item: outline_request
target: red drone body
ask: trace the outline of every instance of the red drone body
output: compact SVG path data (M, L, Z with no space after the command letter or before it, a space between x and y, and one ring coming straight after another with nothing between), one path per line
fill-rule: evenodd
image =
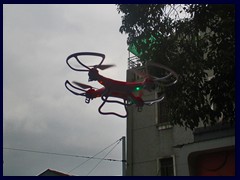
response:
M151 105L158 102L162 101L164 98L164 94L160 97L156 99L152 100L144 101L142 97L143 93L142 90L144 89L148 91L151 91L155 89L157 83L161 81L165 81L171 77L174 77L174 81L170 83L166 84L167 86L172 85L176 83L178 77L176 73L170 69L162 65L154 63L151 63L151 65L156 67L161 68L168 72L167 74L162 77L157 77L146 74L142 82L127 82L115 80L100 75L98 69L104 70L115 65L102 65L105 58L104 54L92 52L81 52L70 55L67 59L67 63L70 68L76 71L84 71L88 72L89 81L98 81L103 87L98 89L88 85L77 82L72 82L79 87L73 85L67 80L65 83L66 88L71 92L76 95L85 96L85 102L89 103L92 99L100 97L103 102L98 109L99 113L106 115L112 114L121 117L127 117L128 114L127 107L128 106L135 104L140 112L144 105ZM106 102L111 103L116 103L124 105L126 112L125 116L114 112L103 112L101 109ZM78 56L97 56L102 58L99 64L91 67L84 64L78 59ZM83 69L75 68L70 65L69 60L74 57L77 62L85 68ZM116 100L108 100L109 97L119 98L123 100L123 102ZM137 73L136 69L133 71ZM80 91L81 93L77 92Z

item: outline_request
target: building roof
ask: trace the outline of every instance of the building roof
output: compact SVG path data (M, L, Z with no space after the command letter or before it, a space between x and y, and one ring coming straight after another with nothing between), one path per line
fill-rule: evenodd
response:
M50 169L48 169L46 170L37 176L69 176L71 175L67 174L54 170Z

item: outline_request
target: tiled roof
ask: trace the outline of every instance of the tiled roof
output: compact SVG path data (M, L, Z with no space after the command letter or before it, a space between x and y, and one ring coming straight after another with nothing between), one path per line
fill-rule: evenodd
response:
M54 170L50 169L47 169L47 170L37 176L69 176L71 175L67 174Z

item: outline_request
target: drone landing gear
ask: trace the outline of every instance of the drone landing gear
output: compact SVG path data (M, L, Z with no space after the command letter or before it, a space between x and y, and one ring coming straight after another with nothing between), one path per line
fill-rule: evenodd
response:
M85 101L85 103L89 104L90 102L90 98L86 98Z
M127 106L123 104L126 104L126 100L124 100L124 103L123 103L119 101L115 101L107 100L108 98L108 96L105 97L103 96L101 97L103 101L101 105L99 106L98 110L100 114L107 115L115 115L122 118L126 118L128 115L128 113ZM106 102L111 103L118 103L124 105L125 110L126 114L124 115L119 114L114 112L104 112L101 110L103 106L104 106Z
M127 105L128 106L133 105L126 102L128 101L124 99L123 102L115 100L108 100L110 90L106 91L101 97L102 101L103 101L101 105L99 106L98 110L100 114L107 115L115 115L122 118L126 118L128 115ZM111 103L117 103L123 105L124 105L125 110L126 114L124 115L119 114L114 112L104 112L102 111L102 107L104 106L106 102Z

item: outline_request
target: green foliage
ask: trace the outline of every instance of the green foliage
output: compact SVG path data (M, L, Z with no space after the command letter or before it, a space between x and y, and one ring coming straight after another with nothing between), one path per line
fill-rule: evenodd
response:
M230 123L234 123L235 119L235 21L235 6L226 4L222 5L210 4L191 4L182 6L177 9L176 5L150 4L119 4L117 7L119 12L123 13L120 31L128 34L128 38L127 42L129 45L134 44L138 52L142 52L140 56L141 61L152 61L159 62L169 67L177 72L179 76L179 82L172 87L165 88L169 104L172 123L181 125L192 129L198 126L201 121L205 125L213 125L219 117L223 116L224 122ZM208 80L209 72L213 73L211 80ZM188 18L179 17L184 14L188 15ZM150 40L154 37L154 41ZM212 108L213 104L215 108Z

